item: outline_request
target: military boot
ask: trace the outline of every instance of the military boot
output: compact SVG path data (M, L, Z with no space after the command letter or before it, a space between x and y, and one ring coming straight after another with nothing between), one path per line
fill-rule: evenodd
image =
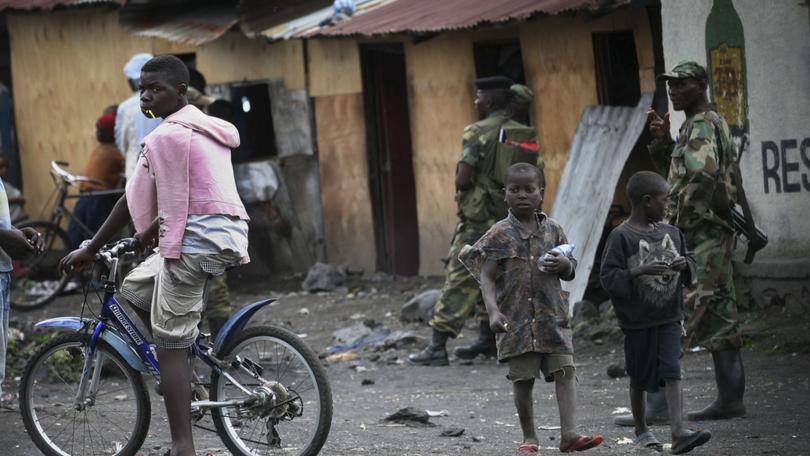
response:
M688 413L687 418L691 421L720 420L743 416L747 413L743 401L745 386L745 375L740 352L737 349L717 352L711 352L714 364L715 376L718 392L717 399L710 405L699 411Z
M491 329L488 322L480 322L479 337L472 345L457 347L454 351L455 355L461 359L473 359L480 354L482 354L488 357L495 356L497 355L497 351L495 338L495 334Z
M433 330L431 343L424 349L420 352L409 355L408 359L409 363L414 365L435 366L445 366L449 364L446 348L446 343L451 334L439 331L434 328Z
M669 425L668 406L664 390L660 389L657 393L647 393L646 398L645 417L647 425ZM632 414L627 414L614 417L614 423L619 426L633 427L635 424Z

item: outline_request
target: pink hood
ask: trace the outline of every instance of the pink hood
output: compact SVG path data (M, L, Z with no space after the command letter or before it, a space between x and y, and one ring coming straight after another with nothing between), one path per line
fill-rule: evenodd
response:
M249 220L244 207L237 193L231 159L231 148L239 146L239 133L233 125L223 120L206 115L193 105L187 105L167 118L143 140L141 153L135 172L126 189L128 207L137 231L144 231L156 217L160 217L159 244L161 255L166 258L179 258L187 219L189 215L222 214Z

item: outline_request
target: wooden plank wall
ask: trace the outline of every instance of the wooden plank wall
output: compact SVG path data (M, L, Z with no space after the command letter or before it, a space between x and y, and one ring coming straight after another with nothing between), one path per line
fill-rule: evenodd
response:
M344 264L373 273L376 268L376 250L374 236L374 226L369 189L365 125L359 55L357 42L353 40L337 40L331 41L313 40L308 42L309 93L314 97L316 127L321 183L321 191L324 219L324 234L328 262L335 264Z
M409 40L405 42L406 62L409 94L413 158L419 226L420 275L440 275L444 273L444 267L440 260L447 256L450 241L457 222L457 206L454 199L454 182L455 170L460 154L461 135L465 126L475 121L473 80L475 75L472 40L470 34L452 33L417 44Z
M624 30L633 30L640 70L641 92L654 91L654 59L651 31L645 10L641 8L619 10L593 22L586 22L580 17L554 17L526 23L520 25L521 46L528 84L535 93L534 111L541 151L546 164L546 188L544 208L549 211L552 205L577 124L585 107L597 104L596 79L591 33Z
M16 125L23 178L24 193L28 201L27 210L32 217L38 217L54 187L48 172L50 161L58 159L70 162L69 171L80 173L86 160L97 143L95 137L95 122L106 106L119 103L131 94L121 69L133 54L141 52L194 52L183 46L177 46L162 40L138 37L128 34L119 25L117 12L106 8L80 8L48 13L12 14L8 16Z
M306 84L304 64L303 42L299 40L284 41L269 43L263 38L250 40L237 30L226 34L215 41L200 46L197 50L196 61L197 67L205 76L208 84L215 84L270 79L282 79L287 89L306 89Z

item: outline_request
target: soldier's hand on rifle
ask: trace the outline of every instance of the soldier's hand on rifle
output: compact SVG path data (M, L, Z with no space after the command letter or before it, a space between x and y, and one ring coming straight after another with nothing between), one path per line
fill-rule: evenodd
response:
M649 123L649 131L654 138L664 138L669 135L670 129L669 112L665 113L662 119L655 110L651 108L647 113Z
M680 256L676 258L669 264L669 269L676 271L683 271L687 266L687 261L685 257L681 256Z

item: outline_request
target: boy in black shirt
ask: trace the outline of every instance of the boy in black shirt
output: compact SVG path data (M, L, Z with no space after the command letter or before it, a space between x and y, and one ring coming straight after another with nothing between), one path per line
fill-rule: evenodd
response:
M687 251L683 235L678 228L662 222L667 207L668 184L659 174L643 171L635 174L628 180L627 193L631 201L632 209L629 219L610 233L604 249L600 277L603 286L609 293L621 327L625 335L625 356L627 371L630 378L630 395L632 412L635 423L636 442L641 446L661 450L661 445L649 430L645 418L645 392L656 393L661 385L665 388L672 435L672 454L683 454L707 442L712 437L708 431L691 431L683 428L681 407L680 340L682 336L683 302L683 286L692 284L696 278L696 264L692 253Z

